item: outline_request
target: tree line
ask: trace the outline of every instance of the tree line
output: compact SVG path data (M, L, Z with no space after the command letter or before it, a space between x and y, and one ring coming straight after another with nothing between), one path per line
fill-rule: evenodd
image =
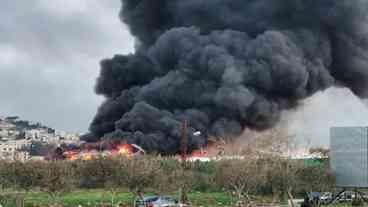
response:
M112 158L100 158L87 161L55 161L45 162L41 161L19 162L12 162L0 161L0 187L3 192L7 191L27 193L37 191L46 192L52 201L56 202L63 193L70 192L77 189L107 189L113 194L111 200L114 204L114 195L123 191L129 191L138 195L144 192L153 192L157 194L172 194L183 188L189 191L214 192L226 192L236 200L242 200L247 203L252 202L254 196L272 196L275 200L281 200L288 192L298 196L310 191L327 191L333 186L334 178L327 163L308 166L301 161L285 159L280 157L270 157L223 160L206 162L187 162L183 163L173 158L154 156L140 156L129 158L122 157Z

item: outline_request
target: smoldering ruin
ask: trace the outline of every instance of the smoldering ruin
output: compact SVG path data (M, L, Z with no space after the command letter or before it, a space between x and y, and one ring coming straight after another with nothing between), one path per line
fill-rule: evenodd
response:
M333 86L348 87L359 97L364 98L368 96L368 48L368 0L322 0L316 1L294 0L137 0L122 0L120 19L126 24L136 39L136 49L134 53L126 55L116 55L112 58L101 60L101 70L95 89L97 95L103 95L106 99L99 109L90 126L91 134L84 139L91 142L103 139L118 139L139 145L149 152L155 151L164 154L173 154L179 152L180 138L180 122L184 119L188 121L188 148L193 149L206 145L208 136L236 137L245 128L263 130L271 128L279 121L281 111L297 107L300 101L316 92ZM201 135L192 135L197 131L201 131Z

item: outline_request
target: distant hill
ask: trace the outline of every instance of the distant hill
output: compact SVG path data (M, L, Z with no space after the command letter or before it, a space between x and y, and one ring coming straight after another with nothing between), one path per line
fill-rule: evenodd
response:
M9 117L1 118L0 117L0 121L6 122L14 125L17 131L23 131L35 129L44 129L48 130L49 133L55 133L55 129L45 126L38 122L36 123L34 123L30 121L20 119L18 116L7 116Z

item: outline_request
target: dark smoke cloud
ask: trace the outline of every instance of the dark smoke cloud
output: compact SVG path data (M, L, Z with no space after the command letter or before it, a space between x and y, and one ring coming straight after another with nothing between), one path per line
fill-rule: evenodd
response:
M103 60L101 64L101 74L97 81L96 92L106 97L106 101L100 108L90 128L95 137L122 139L141 145L146 149L163 153L175 153L179 150L180 124L181 120L185 119L189 121L190 149L206 144L206 137L211 135L231 137L239 134L244 127L260 130L267 129L275 125L279 120L281 111L298 106L299 101L317 92L337 84L348 87L357 95L363 98L368 96L368 72L365 68L368 64L368 0L324 0L316 1L292 0L122 0L121 20L129 26L131 32L137 39L136 53L128 55L117 55L111 59ZM198 130L202 132L201 136L193 137L191 133Z

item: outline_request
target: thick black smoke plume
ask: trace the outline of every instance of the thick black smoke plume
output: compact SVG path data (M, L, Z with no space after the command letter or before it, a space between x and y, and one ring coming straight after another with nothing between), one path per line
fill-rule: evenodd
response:
M190 134L197 130L202 132L201 136L189 136L190 149L206 144L206 138L210 135L231 137L240 134L243 128L247 127L259 130L271 128L279 121L281 111L298 106L298 102L316 92L335 85L349 87L357 96L368 97L368 17L368 0L362 0L122 0L121 20L126 23L137 40L136 53L128 55L119 55L101 62L101 74L97 81L96 92L106 97L90 127L92 134L97 137L124 139L128 142L135 143L150 151L156 151L167 154L175 153L179 150L180 122L183 118L188 120Z

